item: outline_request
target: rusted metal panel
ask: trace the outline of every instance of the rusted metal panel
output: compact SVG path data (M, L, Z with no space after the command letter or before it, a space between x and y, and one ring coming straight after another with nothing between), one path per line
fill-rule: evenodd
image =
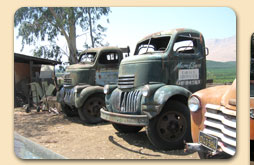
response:
M250 140L253 141L254 141L254 118L251 117L250 120ZM250 97L250 111L254 111L254 97Z
M96 72L95 77L95 83L98 85L105 86L103 85L109 84L113 84L117 83L118 77L118 70L100 69L102 70Z
M212 87L198 91L191 96L199 97L201 108L195 112L191 112L191 122L192 136L193 142L199 143L199 132L202 131L206 134L212 135L218 139L218 148L216 152L224 152L230 155L234 155L236 151L236 89L236 79L232 85L225 85Z

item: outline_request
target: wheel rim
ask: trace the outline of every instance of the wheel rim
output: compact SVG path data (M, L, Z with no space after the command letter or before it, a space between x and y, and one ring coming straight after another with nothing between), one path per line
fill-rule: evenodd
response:
M104 103L103 102L101 99L95 98L97 99L92 99L87 102L87 104L86 109L83 110L87 111L88 115L95 118L99 118L100 116L100 110L103 106Z
M160 116L157 126L157 131L160 137L164 140L168 142L176 141L179 139L181 139L184 135L186 131L186 123L187 125L186 119L183 114L173 111L169 111Z

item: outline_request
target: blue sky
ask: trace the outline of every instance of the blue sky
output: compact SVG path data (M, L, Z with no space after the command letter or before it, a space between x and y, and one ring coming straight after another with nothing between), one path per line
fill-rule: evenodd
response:
M233 10L229 8L225 7L111 7L111 12L108 17L110 21L110 24L102 23L108 28L107 33L105 40L107 40L111 46L117 46L121 47L129 45L131 48L132 53L134 51L136 42L143 38L143 37L155 32L176 28L189 28L194 29L200 31L204 35L205 39L217 39L230 37L236 35L236 16ZM77 39L78 46L78 50L82 50L82 47L85 41L89 41L86 37ZM16 40L14 33L15 47L15 52L19 52L18 48L21 43L20 40ZM31 47L26 46L24 50L25 53L28 52ZM63 40L59 40L59 45L66 45Z
M232 9L224 7L141 7L111 7L112 12L110 15L110 24L108 25L107 38L111 44L119 44L120 46L124 46L121 44L133 45L134 43L134 48L136 42L141 39L148 34L160 31L165 30L176 28L189 28L194 29L200 31L204 35L205 39L224 38L230 37L236 35L236 17L234 12Z

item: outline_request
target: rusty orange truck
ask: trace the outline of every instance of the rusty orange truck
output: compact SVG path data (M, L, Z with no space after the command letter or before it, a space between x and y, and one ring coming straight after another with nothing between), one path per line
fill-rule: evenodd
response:
M191 118L191 128L193 143L187 144L187 148L197 150L202 157L208 158L213 157L224 158L228 158L234 155L236 151L236 93L236 79L231 85L224 85L216 86L204 89L196 92L192 94L188 101L188 105L190 110Z
M253 161L254 161L254 34L253 32L251 39L251 60L250 65L251 63L250 70L250 160Z
M251 80L250 83L250 160L253 161L254 161L254 80Z

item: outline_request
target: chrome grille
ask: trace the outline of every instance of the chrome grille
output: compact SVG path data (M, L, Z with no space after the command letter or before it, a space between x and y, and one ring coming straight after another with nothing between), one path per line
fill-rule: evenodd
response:
M65 78L64 81L64 85L72 85L72 79L68 78Z
M127 92L123 92L121 96L120 108L120 112L123 113L136 113L138 110L139 103L141 98L141 91L137 90L135 91Z
M203 131L204 133L212 135L218 138L218 146L225 152L231 155L234 155L236 150L236 111L230 110L222 106L210 104L206 104L206 111L205 116L206 118L204 123L205 127Z
M133 88L134 86L135 76L133 75L126 75L122 76L119 76L118 79L118 88L122 89L127 88Z

